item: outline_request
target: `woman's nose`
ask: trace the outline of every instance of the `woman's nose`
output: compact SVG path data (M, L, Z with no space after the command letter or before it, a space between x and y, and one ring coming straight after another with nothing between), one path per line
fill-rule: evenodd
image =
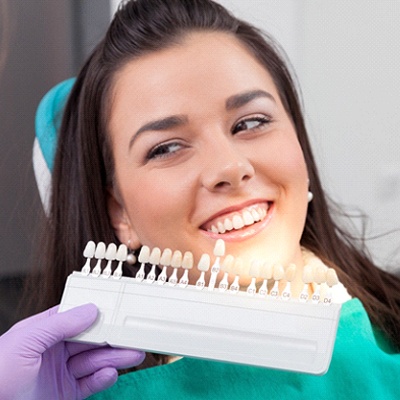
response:
M209 151L207 158L207 163L204 167L202 177L202 185L211 191L227 191L239 188L254 176L255 172L253 165L247 157L240 153L240 149L234 148L234 144L222 146ZM210 153L214 154L210 158Z

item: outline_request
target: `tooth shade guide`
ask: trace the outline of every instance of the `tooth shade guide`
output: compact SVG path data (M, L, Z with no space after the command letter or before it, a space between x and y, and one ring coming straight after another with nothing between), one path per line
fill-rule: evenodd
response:
M116 269L114 270L113 277L115 279L120 279L122 276L122 266L123 262L125 262L127 258L128 252L127 246L125 244L121 244L118 248L116 255L116 260L118 261L118 265Z
M193 264L194 260L193 259L193 255L191 252L187 251L183 256L182 265L183 270L184 268L184 272L182 276L179 281L179 285L182 287L187 287L189 283L189 274L188 276L189 270L193 269Z
M217 254L225 254L224 243L221 239L215 246L213 253L218 263L220 273L216 282L217 291L235 293L240 291L240 279L245 276L251 277L251 282L241 289L242 294L259 295L256 297L265 297L268 293L268 289L272 287L270 291L270 297L288 300L330 304L332 300L332 287L339 282L335 270L329 269L317 259L310 258L309 263L304 266L303 271L296 271L296 267L293 263L286 266L276 264L272 267L266 262L259 260L253 260L251 264L245 268L242 260L229 255L222 257ZM188 271L193 268L193 255L190 251L183 254L178 250L173 253L169 248L162 251L158 248L150 250L148 246L143 246L139 256L142 263L148 261L143 272L145 282L152 284L155 280L155 271L151 272L153 268L161 267L165 273L164 281L160 280L160 285L170 280L172 286L178 285L183 288L201 286L200 282L190 282ZM120 245L118 250L114 243L107 246L102 242L95 245L94 256L98 257L96 266L103 260L107 260L107 264L101 274L101 266L90 275L96 278L100 274L103 278L107 278L111 275L110 270L112 260L118 260L118 266L112 275L117 279L122 277L121 263L126 259L128 251L126 245ZM210 270L210 256L204 253L197 266L204 279L205 272ZM303 290L300 296L292 294L293 289L291 285L294 277L298 278L302 274L303 284ZM168 280L167 265L161 266L162 261L174 268ZM87 256L93 254L93 244L87 246L89 250L84 251ZM177 271L181 267L183 272L179 280ZM150 271L146 278L146 271Z
M273 267L273 275L272 277L275 282L274 283L273 287L270 292L270 297L275 298L279 297L279 283L284 277L284 269L282 265L280 264L275 264Z
M230 285L229 290L230 293L235 294L239 292L240 288L240 274L242 273L244 265L242 260L240 258L236 258L233 264L232 271L235 275L233 283Z
M178 282L178 275L177 277L178 269L182 266L182 262L183 256L180 250L175 250L172 256L171 261L171 266L173 269L173 271L168 280L169 285L171 286L175 286Z
M324 302L325 305L328 305L332 303L332 296L333 298L332 288L339 283L338 277L336 271L332 268L328 268L327 272L326 273L326 283L328 287L328 289L323 302Z
M60 307L60 313L89 300L99 307L100 317L94 329L90 328L74 339L85 343L102 344L106 343L116 347L135 348L154 352L253 365L262 367L283 369L320 375L326 372L330 362L340 311L340 305L320 306L294 302L273 301L247 296L244 291L236 296L215 292L206 292L140 283L131 278L122 277L120 282L104 280L74 272L67 281ZM205 339L204 330L207 324L207 334ZM218 351L222 348L230 350L225 352ZM306 347L300 345L306 342ZM131 307L136 304L140 307Z
M201 272L200 276L195 285L197 289L203 289L205 285L205 273L209 270L211 262L210 257L208 254L203 254L200 259L197 267L200 272Z
M222 239L218 239L216 242L213 253L216 258L213 265L211 269L211 275L209 280L208 289L210 291L214 290L219 272L220 272L220 257L223 257L225 254L225 243Z
M90 272L91 269L90 264L91 259L94 257L95 253L96 246L94 242L93 241L89 241L86 245L84 251L83 250L83 255L86 259L86 261L84 265L81 270L82 274L87 276Z
M167 248L163 250L160 260L160 265L162 266L162 270L160 274L157 279L157 283L161 285L165 284L168 278L167 273L168 266L170 266L172 257L172 250L168 248Z
M99 242L96 247L95 253L93 257L97 259L97 263L92 271L92 275L96 277L100 276L101 270L101 263L102 261L105 257L106 250L106 246L104 242Z
M145 276L145 267L147 262L148 264L150 256L150 251L149 247L144 245L141 249L139 255L138 259L141 264L139 271L135 274L135 279L140 282L144 280Z
M234 257L232 255L228 254L224 259L221 264L221 270L224 271L224 275L220 282L218 287L219 291L224 292L229 289L229 273L232 269L234 261Z
M111 277L110 276L112 272L111 264L112 266L112 261L116 259L117 252L117 248L115 244L114 243L110 243L107 247L106 253L105 254L105 258L107 261L106 267L104 269L102 273L102 277L105 278Z
M251 296L255 295L257 290L256 283L256 278L260 276L260 272L262 263L260 260L253 260L251 263L249 271L249 275L251 276L251 282L247 289L247 294Z

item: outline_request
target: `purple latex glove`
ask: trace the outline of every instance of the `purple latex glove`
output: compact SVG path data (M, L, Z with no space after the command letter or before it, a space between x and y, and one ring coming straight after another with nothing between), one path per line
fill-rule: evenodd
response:
M64 339L75 336L91 326L96 319L98 312L96 306L92 304L88 304L57 314L57 306L42 313L21 321L0 337L0 399L69 399L82 399L107 388L115 383L117 379L117 368L126 368L138 365L142 362L145 356L141 351L103 347L81 343L65 342Z

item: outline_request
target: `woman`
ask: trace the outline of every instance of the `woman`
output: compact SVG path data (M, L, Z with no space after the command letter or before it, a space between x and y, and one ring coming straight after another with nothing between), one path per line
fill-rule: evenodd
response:
M379 394L384 390L387 399L398 389L392 375L400 370L398 355L388 356L400 347L400 283L398 279L377 268L335 222L321 185L310 147L295 86L285 65L274 44L253 27L233 17L219 5L207 0L141 0L126 2L117 13L104 40L99 44L79 74L64 111L53 172L53 188L41 279L40 308L58 303L68 274L82 264L82 250L88 240L123 243L136 251L143 245L191 250L197 260L203 252L211 253L216 238L225 238L229 254L246 259L258 257L273 263L296 263L295 292L300 290L304 248L336 270L340 280L351 296L361 301L345 303L342 320L348 322L339 329L335 352L330 371L322 378L193 360L182 360L169 364L168 356L148 355L141 368L163 364L167 365L122 376L115 390L103 396L131 396L136 398L170 397L172 389L176 398L222 398L261 397L267 391L277 398L302 398L319 390L330 391L333 397L348 396L355 398L360 384L367 384L362 393ZM369 352L375 363L384 358L389 375L366 381L357 371L367 366L358 364L364 352ZM245 224L246 214L255 210L260 216ZM129 267L124 274L133 275L137 267ZM314 195L309 204L309 192ZM348 351L354 344L357 350ZM372 323L370 327L365 309Z

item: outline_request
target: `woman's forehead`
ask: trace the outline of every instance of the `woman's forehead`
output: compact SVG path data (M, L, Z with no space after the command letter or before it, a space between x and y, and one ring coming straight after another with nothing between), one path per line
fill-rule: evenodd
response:
M241 42L231 35L223 33L207 33L190 34L181 44L148 54L128 62L117 74L114 81L113 94L113 109L121 109L128 100L138 103L138 107L153 107L166 105L166 98L181 97L183 103L194 96L203 96L205 101L214 94L222 99L250 90L263 89L271 93L275 98L279 97L274 83L269 73L244 46Z

